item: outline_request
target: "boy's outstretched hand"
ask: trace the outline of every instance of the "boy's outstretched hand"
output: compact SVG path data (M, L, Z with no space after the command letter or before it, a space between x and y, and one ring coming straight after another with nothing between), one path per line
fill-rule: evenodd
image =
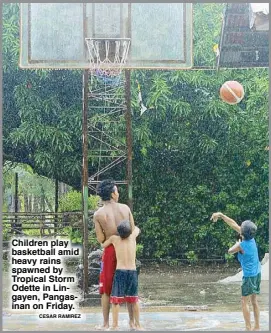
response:
M222 213L220 212L216 212L218 213L213 213L210 219L211 220L214 222L217 222L218 218L221 218Z

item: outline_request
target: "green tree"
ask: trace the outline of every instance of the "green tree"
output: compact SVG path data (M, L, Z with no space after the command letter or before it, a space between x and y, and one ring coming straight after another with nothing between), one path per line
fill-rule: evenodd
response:
M35 209L34 202L39 211L54 211L54 194L55 196L54 182L47 178L38 175L33 172L32 168L26 165L19 164L15 167L7 164L3 170L3 179L4 187L3 185L4 203L4 211L8 211L8 206L7 204L10 200L15 194L15 173L19 174L18 175L18 193L20 204L20 211L23 212L23 211L30 212Z
M212 212L221 210L239 222L248 218L254 220L259 227L257 237L261 257L268 249L268 131L268 86L269 78L267 69L230 70L150 71L132 71L133 150L133 181L134 213L136 222L142 230L143 255L153 258L167 256L178 257L191 251L199 258L214 255L224 256L228 247L235 239L234 232L222 223L215 225L208 221ZM58 179L77 188L81 186L81 73L77 71L23 71L18 69L18 4L6 4L4 10L3 34L4 86L4 159L29 164L39 174ZM223 4L194 4L194 66L207 66L213 69L215 62L214 45L219 42L223 10ZM218 91L226 80L236 80L243 84L246 96L239 105L230 106L220 100ZM136 80L141 84L143 101L149 109L141 116L137 98L138 94ZM124 170L116 168L109 174L116 179L125 179ZM89 174L98 169L98 159L89 159ZM119 134L122 124L110 124L110 131ZM121 188L121 198L127 197L126 190ZM123 134L118 140L124 140Z
M3 4L3 83L4 91L3 106L4 110L3 121L5 125L3 133L4 139L4 160L28 164L37 172L50 178L55 178L75 186L80 187L82 157L81 122L81 89L82 85L80 71L60 71L30 70L25 71L18 68L19 45L19 4Z

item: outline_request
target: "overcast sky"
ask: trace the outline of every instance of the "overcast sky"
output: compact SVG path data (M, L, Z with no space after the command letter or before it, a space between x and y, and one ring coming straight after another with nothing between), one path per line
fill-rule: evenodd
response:
M256 12L261 11L266 14L270 13L269 12L269 3L251 3L251 5L253 12Z

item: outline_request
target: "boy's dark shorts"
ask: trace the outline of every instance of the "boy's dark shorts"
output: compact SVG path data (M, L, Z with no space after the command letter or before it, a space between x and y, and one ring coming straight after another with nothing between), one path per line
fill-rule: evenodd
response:
M242 296L248 296L254 294L259 294L260 292L261 274L260 272L257 276L251 277L243 277L242 279L242 283L241 290Z
M127 270L117 269L115 272L112 290L110 299L110 303L116 304L120 304L125 302L132 303L136 303L138 300L138 274L136 270Z

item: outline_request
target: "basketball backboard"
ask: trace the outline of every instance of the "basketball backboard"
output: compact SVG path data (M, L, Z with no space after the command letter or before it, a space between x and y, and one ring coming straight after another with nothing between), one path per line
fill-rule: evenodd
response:
M127 61L123 68L172 69L192 68L192 3L187 3L21 3L21 31L20 68L83 69L89 68L89 56L85 38L130 38L130 46Z

